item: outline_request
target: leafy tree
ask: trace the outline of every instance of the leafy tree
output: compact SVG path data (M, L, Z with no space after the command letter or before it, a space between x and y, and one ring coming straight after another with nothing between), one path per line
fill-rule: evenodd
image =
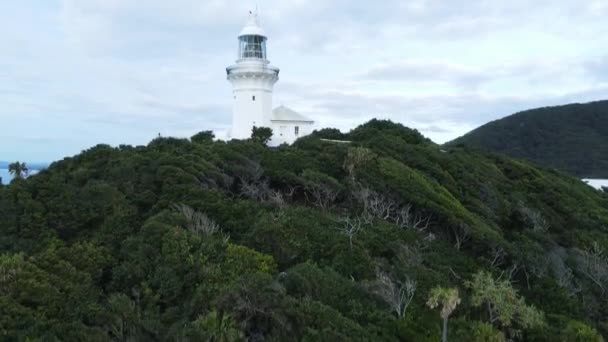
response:
M355 179L355 171L366 163L370 161L375 157L374 153L370 150L366 148L360 147L356 147L354 148L350 148L344 161L343 167L348 173L352 181L356 180Z
M600 334L593 328L589 326L582 322L576 321L570 321L567 326L565 330L561 333L561 341L568 342L603 342L604 340Z
M428 299L426 304L432 309L436 308L441 306L440 316L443 320L442 329L442 341L447 342L448 334L448 318L453 312L461 301L459 296L458 289L452 288L434 287L431 291Z
M508 280L495 280L489 272L480 271L474 275L472 280L465 283L472 290L472 304L476 306L485 306L488 321L492 324L499 324L505 327L509 327L515 322L524 329L537 327L544 324L543 313L539 311L533 306L526 305L523 297L519 296Z
M472 342L504 342L506 341L505 337L503 333L495 329L491 324L484 322L479 322L475 324L472 324L473 330L473 336Z
M29 171L27 167L26 163L21 162L17 161L18 162L11 163L8 165L8 169L11 174L12 174L14 178L20 179L26 177Z
M256 127L255 125L252 129L251 139L255 142L265 145L270 141L273 135L272 129L268 127Z
M133 301L124 294L118 293L110 296L108 300L108 311L109 315L108 330L110 336L114 339L120 341L130 341L140 337L139 332L140 319L136 305Z
M214 135L213 131L208 130L206 131L202 131L192 136L190 139L193 143L202 144L207 144L212 143L215 138L215 133Z
M231 316L222 312L218 313L215 309L204 316L199 316L192 324L191 333L192 337L199 341L220 342L230 342L243 340L244 335L238 328Z

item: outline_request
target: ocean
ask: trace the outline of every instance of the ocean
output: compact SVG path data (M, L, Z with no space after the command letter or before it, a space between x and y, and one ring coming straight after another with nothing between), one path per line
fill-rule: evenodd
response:
M608 179L583 179L584 182L593 187L597 189L601 189L602 185L604 187L608 187Z
M4 169L0 168L0 177L2 180L2 184L8 184L12 178L8 170L9 169Z
M0 168L0 177L2 181L2 184L9 184L12 179L12 175L9 173L8 169L2 168ZM38 170L33 169L29 170L29 175L33 175L39 172L39 170Z

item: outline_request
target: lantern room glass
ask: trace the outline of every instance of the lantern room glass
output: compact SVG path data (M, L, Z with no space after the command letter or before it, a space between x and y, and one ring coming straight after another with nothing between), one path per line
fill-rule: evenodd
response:
M255 35L247 35L239 37L239 59L248 59L253 58L262 59L266 60L266 38L261 36Z

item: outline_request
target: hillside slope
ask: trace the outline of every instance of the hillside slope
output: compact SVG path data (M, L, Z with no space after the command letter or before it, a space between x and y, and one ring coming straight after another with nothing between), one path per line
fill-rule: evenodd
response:
M559 169L581 178L608 178L608 101L599 101L583 104L571 104L562 106L541 108L524 111L486 124L447 144L453 146L458 144L507 154L513 157L526 159L534 162L541 166Z
M608 197L557 171L542 171L522 161L455 148L447 153L415 131L390 122L374 120L346 134L326 129L274 150L254 141L212 142L207 132L188 139L159 138L142 147L100 145L58 162L34 176L0 187L0 330L3 340L123 341L294 341L437 341L441 333L440 308L430 309L428 298L437 286L457 290L461 301L449 317L449 341L499 341L509 338L519 341L600 341L599 333L608 334L608 266L604 251L608 250ZM319 138L350 140L350 144L327 143Z

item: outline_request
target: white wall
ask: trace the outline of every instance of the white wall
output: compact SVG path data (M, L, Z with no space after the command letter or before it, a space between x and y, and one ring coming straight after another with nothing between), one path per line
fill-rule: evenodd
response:
M232 128L230 138L235 139L246 139L250 137L253 126L262 127L270 127L270 120L272 113L272 98L273 86L278 80L279 69L268 65L267 61L261 60L243 60L234 65L227 68L228 75L227 78L232 83L233 89L233 105Z
M308 135L314 130L314 123L308 122L284 121L272 121L271 127L273 131L273 136L269 144L271 146L276 146L280 145L284 143L291 144L296 140L301 137ZM298 135L295 134L295 127L298 127Z
M272 109L272 93L261 89L242 89L233 91L233 108L232 129L231 138L236 139L245 139L250 138L253 126L260 127L267 127L269 122L268 117Z

